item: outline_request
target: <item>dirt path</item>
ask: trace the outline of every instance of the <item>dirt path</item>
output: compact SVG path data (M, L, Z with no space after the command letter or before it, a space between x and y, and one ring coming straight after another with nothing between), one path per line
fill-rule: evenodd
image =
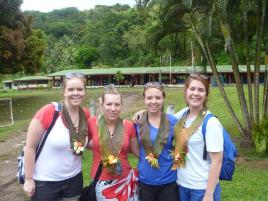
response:
M12 137L0 143L0 201L23 201L27 200L22 189L22 185L17 182L16 174L17 170L17 158L23 146L26 134L26 131L18 131L18 133L11 135ZM133 112L137 110L134 106L139 102L140 105L140 97L136 94L127 93L123 95L124 104L124 108L128 108L122 111L124 112Z
M22 201L26 200L22 191L22 187L17 181L16 175L17 169L17 157L24 143L25 136L25 132L20 131L17 135L13 135L12 137L7 140L3 142L0 142L0 162L1 160L0 167L0 187L1 201Z

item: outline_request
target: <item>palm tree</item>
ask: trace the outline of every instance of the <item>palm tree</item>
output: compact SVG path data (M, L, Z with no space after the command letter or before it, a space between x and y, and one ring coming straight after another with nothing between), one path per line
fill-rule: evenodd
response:
M263 33L267 0L258 1L256 5L259 16L256 27L256 44L254 68L254 105L252 99L253 96L251 84L251 76L250 59L247 60L247 72L249 96L249 104L247 103L245 94L240 77L239 64L232 35L232 28L230 21L233 16L234 7L241 7L244 24L244 35L247 55L249 51L248 47L249 45L247 33L247 13L249 9L248 1L228 0L183 0L179 1L167 0L161 2L169 5L170 8L178 8L182 11L183 16L179 18L176 18L178 24L184 24L193 35L198 43L203 54L210 65L225 103L236 125L243 138L244 145L247 146L251 145L252 131L254 122L259 123L260 114L259 113L259 84L260 62L260 45L262 41L262 33ZM229 57L232 64L233 73L235 80L240 107L243 115L243 125L238 118L231 105L224 88L221 82L220 82L218 70L211 51L210 42L212 26L218 24L224 38L228 52ZM264 109L264 116L268 116L267 114L268 100L266 91L264 91L264 97L263 101ZM163 27L160 38L169 33L165 27ZM172 13L172 9L170 9L168 13ZM265 86L268 86L267 80ZM255 3L253 0L251 3Z

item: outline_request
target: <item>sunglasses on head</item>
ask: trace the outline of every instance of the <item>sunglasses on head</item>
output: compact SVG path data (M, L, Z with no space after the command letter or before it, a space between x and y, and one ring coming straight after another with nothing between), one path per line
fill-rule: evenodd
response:
M162 83L158 82L147 82L144 86L145 90L147 88L154 88L163 89L163 87Z
M201 78L207 80L209 79L209 76L203 74L195 73L190 73L190 75L188 76L196 78Z
M66 79L70 79L75 77L80 78L85 78L85 75L83 73L79 73L78 71L78 73L72 72L68 73L66 73L65 76Z
M110 84L105 86L104 85L104 90L105 92L109 92L109 91L114 89L115 88L114 84Z

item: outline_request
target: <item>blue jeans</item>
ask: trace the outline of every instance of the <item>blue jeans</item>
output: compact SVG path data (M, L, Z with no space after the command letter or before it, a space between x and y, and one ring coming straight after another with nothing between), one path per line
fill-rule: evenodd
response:
M83 179L81 171L80 173L73 177L72 178L61 181L39 181L35 180L35 181L36 188L34 196L30 199L33 201L48 201L67 200L78 199L80 196L82 191L83 185Z
M205 189L192 189L186 188L180 185L179 186L180 201L202 201L205 193ZM213 196L213 200L216 201L220 201L221 199L221 188L219 183L218 183L215 188L215 190Z

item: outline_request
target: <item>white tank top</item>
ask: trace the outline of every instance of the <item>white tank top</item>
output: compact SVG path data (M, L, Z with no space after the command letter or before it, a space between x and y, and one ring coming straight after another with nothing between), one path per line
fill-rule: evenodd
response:
M70 135L68 130L63 123L61 116L59 116L49 134L41 152L37 160L35 165L34 178L35 180L46 181L60 181L71 178L79 173L82 169L82 165L81 156L75 155L71 149L70 144Z

